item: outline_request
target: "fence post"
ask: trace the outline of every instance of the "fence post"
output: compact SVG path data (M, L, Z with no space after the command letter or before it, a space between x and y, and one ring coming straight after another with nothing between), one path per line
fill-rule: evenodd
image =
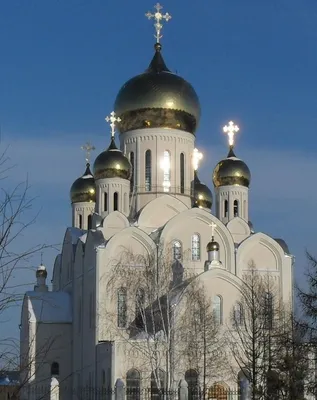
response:
M181 379L179 383L179 400L188 400L188 385L185 379Z
M124 382L120 379L118 378L115 384L115 400L125 400L125 387Z

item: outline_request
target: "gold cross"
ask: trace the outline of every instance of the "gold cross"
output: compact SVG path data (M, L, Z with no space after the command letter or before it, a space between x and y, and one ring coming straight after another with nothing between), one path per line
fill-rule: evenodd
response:
M162 22L163 19L167 22L173 17L168 13L162 14L161 11L163 7L158 3L153 7L157 10L156 11L155 13L147 12L145 15L149 20L153 18L155 19L155 21L154 25L156 33L154 36L156 38L156 42L159 43L161 38L162 38L161 31L163 27Z
M86 159L85 157L86 163L90 163L90 157L91 151L94 151L95 149L95 148L92 144L91 145L88 141L85 145L81 146L81 148L86 154Z
M214 238L214 233L215 229L217 226L213 221L209 226L211 227L212 233L212 238Z
M233 121L230 121L227 125L223 127L223 132L227 134L228 135L228 139L229 145L231 148L234 147L234 138L235 134L239 131L239 127L236 125L235 125Z
M199 166L199 162L202 160L203 156L203 155L196 147L193 152L192 161L194 170L197 171Z
M111 137L114 138L115 132L115 126L116 122L121 122L121 118L117 117L115 117L115 113L113 110L110 114L110 116L108 116L105 118L106 122L110 122L111 132Z

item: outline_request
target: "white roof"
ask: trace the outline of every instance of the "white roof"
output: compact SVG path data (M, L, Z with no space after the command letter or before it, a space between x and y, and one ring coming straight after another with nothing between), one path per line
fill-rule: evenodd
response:
M29 314L29 322L55 323L72 323L72 307L71 298L69 294L65 292L36 292L32 291L26 293L27 306Z

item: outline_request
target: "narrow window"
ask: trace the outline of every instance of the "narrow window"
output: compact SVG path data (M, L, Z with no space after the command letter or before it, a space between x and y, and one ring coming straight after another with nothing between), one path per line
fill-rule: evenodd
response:
M246 206L246 200L244 200L243 205L243 213L244 213L243 217L246 218L247 217Z
M134 152L130 152L130 161L132 168L132 170L130 182L130 192L132 193L134 189L134 179L135 169Z
M173 256L173 260L181 260L182 256L182 246L180 242L178 241L174 241L172 245Z
M234 210L234 217L237 217L239 214L239 204L238 200L234 200L234 206L233 204Z
M126 288L119 288L117 294L117 324L119 328L125 328L127 323L127 293Z
M135 315L138 316L142 313L144 309L145 299L145 292L143 288L139 288L136 293L135 308Z
M228 217L228 200L224 200L224 217Z
M190 369L185 372L185 379L187 383L188 387L188 400L194 400L199 398L198 381L198 374L196 370Z
M141 381L140 377L140 373L137 369L132 369L127 372L126 379L126 399L129 400L139 400L140 398L140 381Z
M127 193L124 193L124 209L125 213L128 213L128 197Z
M192 235L192 261L199 261L200 259L200 235L196 233L197 234Z
M59 374L59 363L55 362L54 361L51 365L51 376L58 376Z
M104 194L104 210L105 212L108 211L108 195L106 191Z
M152 170L151 166L152 162L151 157L151 150L147 150L145 154L145 191L151 191L151 174Z
M180 156L180 189L181 193L184 193L185 191L185 157L184 153L181 153Z
M214 320L217 325L221 325L222 323L222 300L221 296L217 295L213 298L213 314Z
M87 221L88 230L90 230L92 227L92 215L89 215Z
M163 173L163 191L165 192L169 192L170 190L171 184L170 179L171 181L171 173L170 169L171 167L170 152L166 150L165 149L164 153L162 165Z
M241 326L243 323L243 311L241 303L237 302L234 306L233 313L233 325L236 326Z
M78 223L79 229L82 229L82 216L80 213L78 216Z
M113 196L113 209L114 211L118 210L118 192L115 192Z

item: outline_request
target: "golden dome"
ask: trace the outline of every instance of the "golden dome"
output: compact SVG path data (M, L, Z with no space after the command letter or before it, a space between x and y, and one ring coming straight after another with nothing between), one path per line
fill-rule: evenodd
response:
M220 247L218 242L214 241L214 238L212 238L212 240L207 244L206 248L207 252L214 251L219 251Z
M88 162L86 165L86 170L82 177L78 178L73 184L70 191L71 203L85 202L96 202L96 192L95 181L93 176L90 170L90 165Z
M220 161L216 166L213 173L213 183L215 187L235 185L249 187L251 179L251 174L249 169L247 165L241 160L236 157L231 147L229 153L226 159Z
M196 170L194 173L194 185L193 192L194 190L193 207L212 209L211 208L213 199L212 194L209 188L199 180Z
M132 167L130 162L116 146L114 139L112 137L110 145L107 150L98 155L94 163L94 172L95 180L99 179L110 178L114 178L116 177L130 180L131 177Z
M200 116L200 105L198 97L192 86L185 80L179 76L170 72L165 63L161 54L161 44L156 43L155 48L155 54L147 70L143 73L131 79L125 83L119 92L116 99L114 108L116 113L121 119L121 123L117 126L121 133L131 130L152 127L158 127L179 129L194 133L199 122Z

